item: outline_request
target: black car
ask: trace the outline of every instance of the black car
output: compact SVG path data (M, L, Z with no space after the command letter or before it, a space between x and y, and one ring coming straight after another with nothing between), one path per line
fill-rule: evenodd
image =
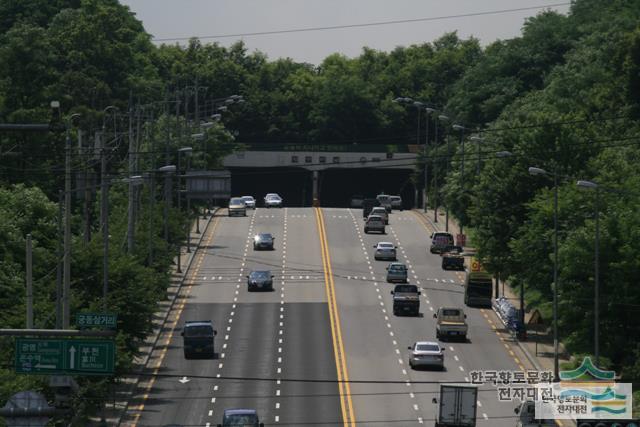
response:
M274 250L274 242L275 238L269 233L260 233L256 235L255 234L253 246L254 250L263 249L267 249Z
M273 291L273 276L269 270L265 270L263 271L253 271L247 276L247 281L248 291L257 290L266 290Z

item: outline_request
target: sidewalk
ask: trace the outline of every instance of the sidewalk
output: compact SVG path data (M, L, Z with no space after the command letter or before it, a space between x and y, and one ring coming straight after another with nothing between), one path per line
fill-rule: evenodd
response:
M181 289L201 241L209 224L219 210L215 209L205 216L198 216L198 220L193 222L190 237L190 252L187 252L187 246L181 247L180 265L182 272L177 273L177 255L174 259L174 264L169 286L167 292L166 299L158 302L157 310L154 314L152 320L153 330L139 348L139 354L133 361L132 371L136 374L125 377L121 377L113 389L112 396L105 404L103 411L90 419L90 426L118 426L137 388L140 378L137 374L142 372L147 366L152 352L162 331L167 318Z
M528 368L532 369L548 371L553 371L554 367L554 357L553 338L551 326L551 319L544 319L547 326L546 330L537 332L529 330L528 336L524 341L511 337L511 339L518 347L528 362ZM445 219L445 210L438 209L438 222L434 222L434 211L429 209L426 213L422 210L415 209L413 210L426 220L427 226L435 231L444 231L447 229ZM504 296L508 299L517 307L519 306L519 296L509 287L508 283L501 282L500 291L500 296ZM457 222L449 215L448 231L455 236L459 233L459 228ZM569 360L562 345L560 343L560 363L565 362ZM533 312L528 312L525 306L525 324L528 323ZM502 325L497 315L492 313L495 324ZM466 241L466 247L469 248L473 246L473 241Z

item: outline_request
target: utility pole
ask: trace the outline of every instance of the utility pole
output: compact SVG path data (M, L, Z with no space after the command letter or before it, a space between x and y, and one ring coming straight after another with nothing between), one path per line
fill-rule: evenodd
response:
M127 251L129 254L133 253L134 247L134 227L135 229L134 218L135 189L133 181L129 180L128 191L128 210L127 233ZM128 176L130 177L134 175L135 165L135 142L133 136L133 115L131 94L130 94L128 118L129 118L129 127L128 131L129 147L128 158Z
M63 278L63 328L68 329L70 325L70 275L71 271L70 267L71 257L71 165L71 153L72 147L69 127L74 117L80 116L78 114L72 114L69 118L66 128L65 147L65 210L64 233Z
M108 196L109 190L108 186L107 169L106 142L104 131L102 135L101 156L101 216L103 240L103 310L106 311L107 307L108 284L109 268L109 232L108 209Z
M438 141L438 120L434 118L434 147L436 151L436 155L434 157L433 172L434 178L433 176L434 190L434 222L437 223L438 221L437 213L438 207L438 198L437 175L437 169L438 163L437 165L438 157L437 151Z
M62 277L62 263L64 252L62 241L63 239L63 201L64 193L61 189L59 192L58 207L58 244L57 253L56 276L56 329L62 329L62 296L63 292Z
M33 306L33 288L32 265L32 238L31 234L27 234L26 239L26 329L34 329Z

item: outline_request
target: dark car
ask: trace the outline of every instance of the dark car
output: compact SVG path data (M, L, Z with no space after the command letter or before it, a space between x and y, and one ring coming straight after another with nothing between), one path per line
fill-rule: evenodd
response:
M463 248L459 246L448 246L443 249L441 254L442 258L441 266L443 270L451 270L464 271L465 266L464 263Z
M256 410L252 409L225 409L224 411L222 423L217 425L219 427L264 427L264 424L259 421L259 417Z
M274 250L274 242L275 238L269 233L259 233L254 236L254 241L253 246L254 250L263 249L267 249Z
M260 271L253 271L247 276L247 281L248 291L257 290L273 290L273 276L270 271L266 270Z
M202 321L186 321L183 330L181 334L183 338L183 349L185 358L200 357L206 357L211 358L215 357L214 346L214 336L218 333L213 328L212 322L208 320L204 320Z

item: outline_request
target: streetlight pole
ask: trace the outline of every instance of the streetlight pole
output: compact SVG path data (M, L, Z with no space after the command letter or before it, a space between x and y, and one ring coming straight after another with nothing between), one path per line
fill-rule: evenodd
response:
M445 138L447 143L447 147L446 170L445 175L448 174L450 159L449 161L450 155L450 141L449 134L450 133L446 132L446 126L445 129ZM448 204L445 207L445 231L448 232L449 230L449 209ZM439 120L445 122L449 122L449 117L442 114L438 116Z
M437 159L438 156L437 153L434 157L433 167L433 171L434 179L433 177L434 189L434 222L437 223L438 221L437 215L438 205L438 200L437 177L437 168L438 164ZM434 146L437 151L438 139L438 120L434 120Z
M429 133L429 124L430 114L435 112L434 108L430 108L426 107L425 110L425 140L423 156L424 156L424 171L423 194L423 198L424 212L426 213L428 209L427 203L428 191L428 155Z
M553 173L550 173L543 169L535 167L529 167L528 171L532 175L544 175L553 177L554 193L554 255L553 278L553 330L554 352L554 375L555 381L559 381L559 351L558 328L558 290L559 286L558 281L558 178L557 167L554 167Z
M470 139L475 142L476 142L477 146L477 163L476 174L480 174L481 160L481 155L480 144L485 140L481 137L477 136L472 136Z
M103 243L103 311L107 310L108 283L109 275L109 234L108 211L108 202L109 184L107 174L106 139L106 114L111 110L115 111L118 109L114 106L108 106L103 111L102 138L100 157L101 155L101 216ZM115 124L115 116L114 121Z
M177 191L178 203L178 211L181 212L181 194L182 190L181 183L181 170L182 172L181 163L181 158L183 153L186 156L190 156L192 152L192 147L183 147L178 150L178 166L177 179L178 187ZM187 252L190 252L189 242L190 232L190 223L187 228ZM178 252L178 260L180 264L180 249ZM190 219L189 211L187 209L187 215ZM181 273L179 264L178 271Z
M577 181L577 186L582 188L593 189L595 192L595 237L594 260L594 288L595 286L594 295L594 353L596 366L599 366L599 310L599 236L600 238L599 225L600 195L599 186L596 182L582 180Z
M462 151L461 170L461 177L460 182L461 192L464 196L465 179L464 181L465 168L464 170L465 160L465 144L463 135L464 131L464 126L458 124L454 124L453 129L459 131L459 142L461 146ZM464 234L464 214L459 220L459 232L461 236Z
M158 171L165 174L165 178L164 195L165 201L163 213L164 225L164 237L166 243L169 244L168 217L170 198L171 191L170 190L170 174L176 172L176 165L167 165L159 168ZM180 263L178 261L178 272L182 272L181 271Z
M76 113L70 116L67 120L66 126L65 149L65 210L64 233L63 275L63 328L68 329L70 325L70 282L71 242L71 152L72 148L70 132L69 128L74 118L81 115Z

